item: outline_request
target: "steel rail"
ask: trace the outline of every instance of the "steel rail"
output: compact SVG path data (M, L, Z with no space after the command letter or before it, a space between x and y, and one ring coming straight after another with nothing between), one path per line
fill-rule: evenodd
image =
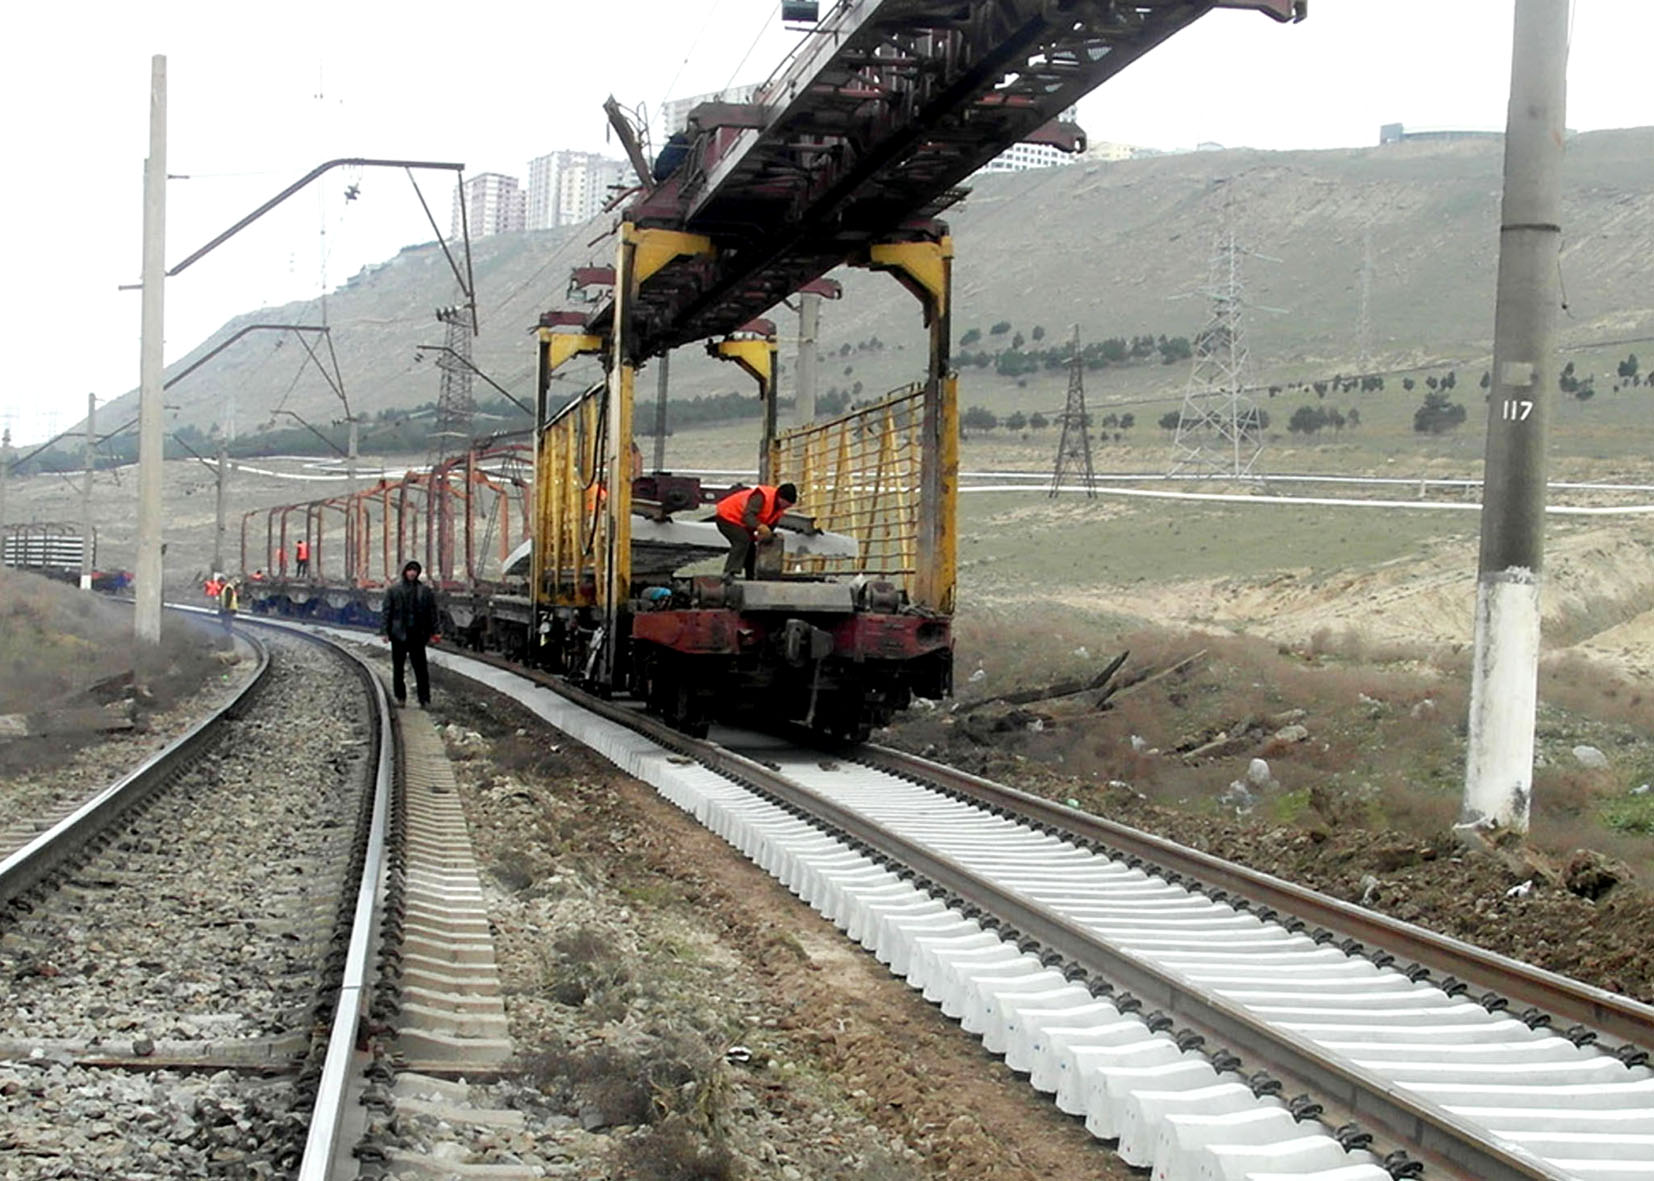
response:
M387 844L387 825L395 766L395 739L389 705L383 683L362 657L329 640L321 640L352 663L369 688L375 704L374 723L377 739L374 797L365 856L353 906L350 936L304 1151L297 1174L299 1181L323 1181L332 1176L345 1114L352 1093L349 1078L355 1058L359 1023L368 1006L371 982L370 965L377 941Z
M1654 1050L1654 1007L1326 895L1157 836L908 753L868 744L855 757L893 774L962 792L989 805L1012 809L1038 823L1054 826L1087 840L1104 843L1126 856L1133 856L1330 931L1336 939L1352 939L1449 974L1476 989L1485 990L1612 1037Z
M267 648L249 637L259 661L252 677L229 701L152 757L81 805L76 810L0 862L0 908L10 904L51 875L96 836L113 825L132 808L148 799L215 739L220 725L239 710L262 684L271 664Z

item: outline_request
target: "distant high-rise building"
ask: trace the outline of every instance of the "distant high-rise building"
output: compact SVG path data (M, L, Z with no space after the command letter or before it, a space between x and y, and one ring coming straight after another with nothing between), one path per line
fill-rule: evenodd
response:
M1159 149L1108 141L1088 143L1086 150L1078 157L1084 162L1114 162L1148 157L1163 154Z
M1380 146L1397 143L1418 141L1431 142L1452 142L1481 139L1502 139L1504 133L1496 130L1489 130L1454 128L1433 128L1408 131L1401 122L1380 125ZM1572 136L1572 131L1565 131L1565 135Z
M451 222L451 235L460 236L462 229L461 202L463 198L465 223L473 240L500 233L519 232L525 228L526 197L517 178L495 173L483 173L471 178L455 190Z
M688 112L701 103L714 101L738 104L752 102L759 85L755 83L732 87L723 90L665 102L661 108L662 128L662 143L670 135L686 129Z
M1079 157L1047 144L1017 143L1008 148L977 171L978 175L986 173L1019 172L1068 164ZM1060 114L1059 119L1065 122L1074 122L1077 118L1077 108L1071 107Z
M636 183L627 162L581 151L558 151L533 159L529 165L529 181L526 204L526 225L530 230L583 223L600 212L614 189Z

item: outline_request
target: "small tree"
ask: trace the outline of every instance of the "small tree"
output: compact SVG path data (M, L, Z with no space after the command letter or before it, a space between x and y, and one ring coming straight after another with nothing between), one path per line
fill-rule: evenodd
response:
M1003 420L1003 424L1006 429L1015 432L1022 432L1027 427L1027 417L1022 411L1014 411Z
M1181 415L1179 411L1171 411L1161 416L1158 422L1160 428L1167 431L1175 431L1179 426Z
M990 331L990 335L1003 335L1011 330L1012 325L1010 321L1000 321L991 326Z
M1316 434L1328 424L1329 418L1327 411L1320 406L1302 405L1294 412L1288 423L1288 432L1310 435Z
M1020 350L1026 341L1021 331L1014 333L1011 342L1011 348L1015 350Z
M981 339L981 331L976 328L971 328L964 333L961 337L959 343L960 348L962 349L974 344Z
M1128 430L1134 427L1135 423L1135 414L1128 412L1121 415L1119 421L1119 425L1122 430Z
M1036 325L1031 330L1031 338L1034 342L1038 342L1044 339L1045 335L1045 329L1041 325Z
M1403 379L1403 387L1405 391L1412 392L1415 388L1416 383L1414 377L1408 376Z
M1414 414L1414 431L1422 433L1441 434L1456 427L1465 421L1466 411L1462 404L1453 403L1444 391L1435 388L1425 395L1423 402Z
M1029 430L1040 431L1044 429L1049 425L1049 420L1041 413L1035 412L1029 416L1028 423Z
M1639 362L1635 353L1631 353L1626 360L1619 362L1617 366L1617 375L1622 378L1636 378L1639 371Z
M975 430L994 430L999 424L998 416L985 408L978 406L969 407L962 417L961 423L966 429Z

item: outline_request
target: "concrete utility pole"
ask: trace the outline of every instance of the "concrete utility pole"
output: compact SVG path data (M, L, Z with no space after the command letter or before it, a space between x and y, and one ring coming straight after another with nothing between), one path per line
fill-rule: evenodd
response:
M11 432L9 426L0 431L0 527L6 523L6 494L9 481L9 471L11 463Z
M216 457L215 524L212 564L212 569L215 573L224 571L222 556L225 523L227 487L227 441L221 431Z
M1466 829L1527 831L1531 796L1539 648L1548 411L1556 380L1556 324L1560 300L1559 257L1567 34L1570 0L1517 0L1505 152L1492 385L1489 405L1465 790L1459 825Z
M216 459L215 486L215 527L212 568L215 573L224 571L222 554L226 523L226 511L228 488L228 462L227 447L234 430L234 395L233 390L226 400L224 417L221 423Z
M140 381L140 427L136 580L135 639L156 646L160 641L162 590L162 503L163 424L162 413L164 251L166 164L166 56L153 56L150 101L150 149L145 169Z
M670 351L660 355L657 388L657 398L655 418L654 458L653 471L658 472L665 470L664 461L665 455L667 409L669 378L669 363Z
M804 426L814 421L819 356L817 349L821 295L815 292L805 291L799 294L799 325L795 405L797 425Z
M96 411L96 395L89 392L85 436L84 454L85 468L82 493L82 527L83 543L80 573L80 586L82 590L90 590L93 569L95 529L91 506L91 500L96 449L95 415Z

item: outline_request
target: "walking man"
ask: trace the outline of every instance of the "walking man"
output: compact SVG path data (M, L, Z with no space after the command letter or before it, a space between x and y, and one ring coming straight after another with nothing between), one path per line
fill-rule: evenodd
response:
M417 700L420 707L428 706L430 698L426 645L440 638L436 633L437 620L434 595L429 587L420 582L421 563L410 559L403 567L399 581L386 590L383 606L382 632L390 641L393 666L393 693L398 704L406 704L405 662L411 663L415 679Z
M295 550L296 576L302 577L307 576L310 553L310 546L306 539L301 538L297 541Z
M760 485L752 489L739 488L718 501L716 507L716 526L731 546L722 571L727 579L741 572L749 579L753 577L757 544L772 538L774 527L788 509L797 503L798 495L794 483L784 483L778 486Z

